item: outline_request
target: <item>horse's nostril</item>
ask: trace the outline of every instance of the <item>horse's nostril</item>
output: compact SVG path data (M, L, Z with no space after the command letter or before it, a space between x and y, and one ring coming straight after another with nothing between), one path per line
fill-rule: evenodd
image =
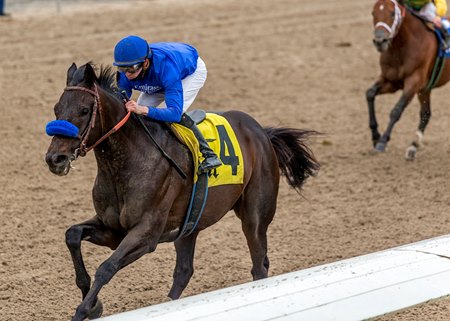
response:
M373 41L374 44L382 44L384 41L384 39L382 38L374 38Z
M68 159L68 157L66 155L62 154L47 154L46 156L46 160L47 164L52 165L59 165L65 163Z
M374 38L373 41L373 43L375 46L379 51L385 49L386 49L389 40L384 38Z
M56 157L54 157L54 164L60 164L66 162L68 158L66 155L56 155Z

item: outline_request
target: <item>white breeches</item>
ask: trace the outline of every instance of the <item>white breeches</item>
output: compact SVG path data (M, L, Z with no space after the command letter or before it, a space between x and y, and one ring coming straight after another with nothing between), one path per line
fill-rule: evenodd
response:
M418 13L419 15L427 20L433 22L436 17L436 8L434 4L435 3L430 2L423 6Z

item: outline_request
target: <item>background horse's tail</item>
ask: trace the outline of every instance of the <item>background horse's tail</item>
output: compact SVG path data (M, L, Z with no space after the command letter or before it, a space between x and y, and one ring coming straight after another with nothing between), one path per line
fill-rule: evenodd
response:
M265 127L264 130L269 137L275 150L281 172L287 179L289 185L294 188L299 192L306 179L310 176L315 176L320 167L320 165L315 158L313 153L307 145L307 142L310 136L317 135L320 133L313 131L296 129L292 128L279 128Z

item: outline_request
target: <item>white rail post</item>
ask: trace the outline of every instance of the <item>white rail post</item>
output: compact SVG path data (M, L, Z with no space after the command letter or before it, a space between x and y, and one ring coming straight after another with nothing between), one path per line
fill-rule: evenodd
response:
M366 320L450 295L450 235L440 237L336 262L276 276L261 280L189 297L99 319L106 321L258 321L357 321Z

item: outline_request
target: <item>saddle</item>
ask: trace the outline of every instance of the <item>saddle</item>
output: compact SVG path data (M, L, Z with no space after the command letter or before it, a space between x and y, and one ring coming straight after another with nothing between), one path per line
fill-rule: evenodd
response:
M202 121L206 119L206 113L204 110L198 109L197 109L190 111L186 112L195 123L198 124L202 122ZM220 113L215 113L218 114L222 114Z

